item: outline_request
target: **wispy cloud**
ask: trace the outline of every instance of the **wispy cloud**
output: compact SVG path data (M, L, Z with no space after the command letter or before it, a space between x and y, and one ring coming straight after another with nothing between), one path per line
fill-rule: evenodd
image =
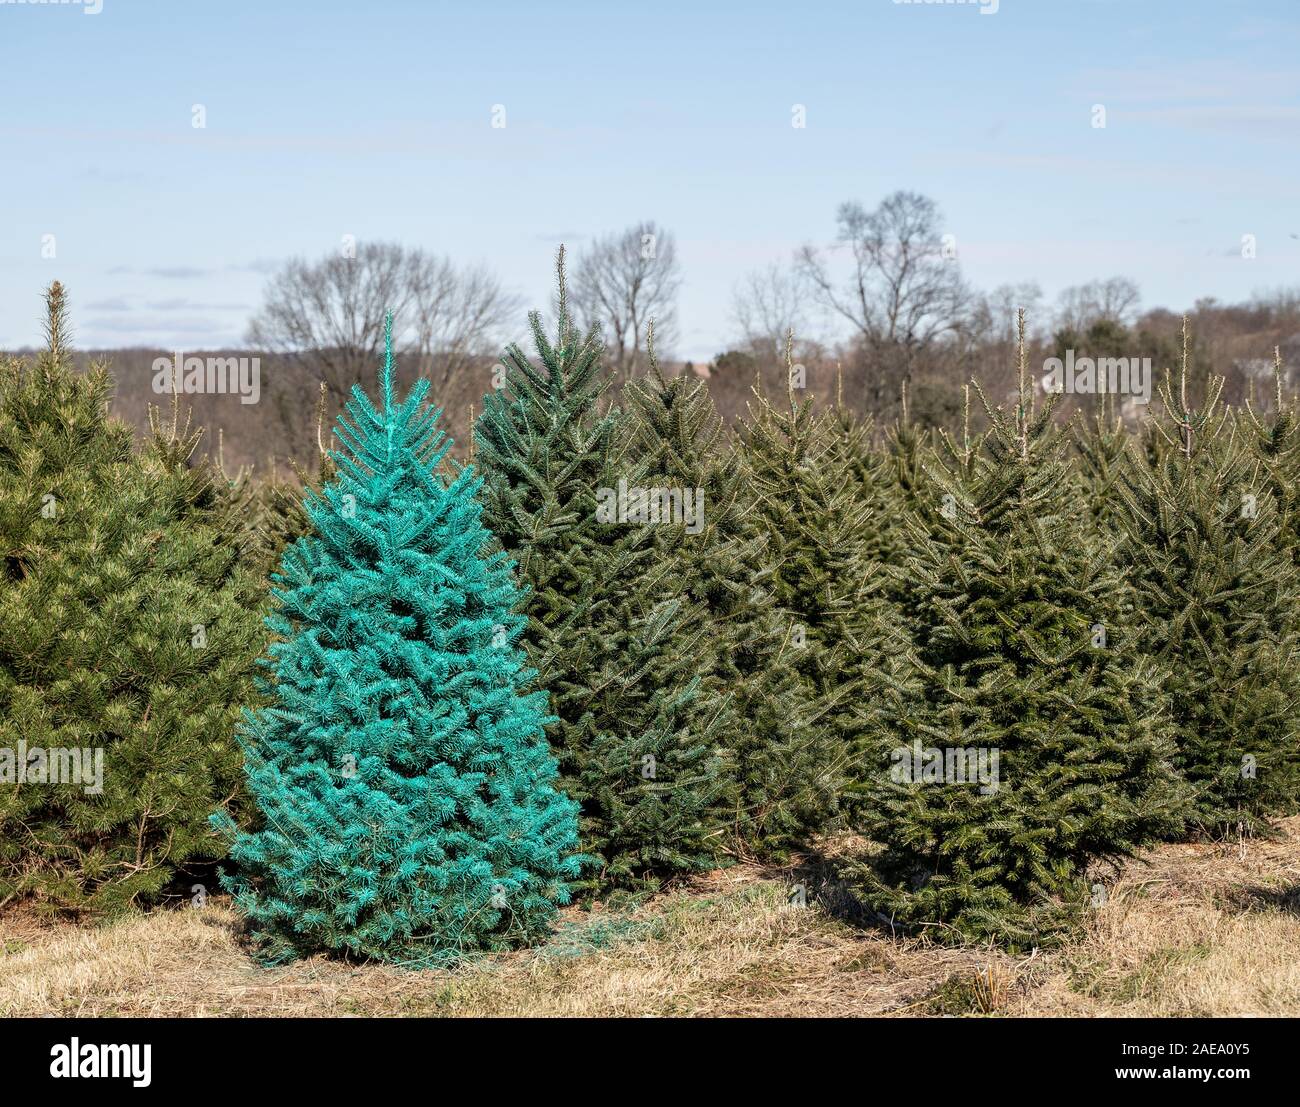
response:
M79 175L79 179L108 184L144 184L149 178L143 171L120 171L106 170L93 166L84 170Z
M146 302L144 306L149 310L161 312L182 311L251 311L251 305L244 303L219 302L215 303L207 303L191 300L187 298L173 298L169 299Z
M145 270L147 275L167 279L187 280L196 279L212 275L214 271L210 269L186 266L174 266L172 267L158 267Z
M243 272L252 272L262 274L269 274L278 270L283 263L279 260L266 258L259 258L246 263L227 266L228 271Z
M1264 69L1245 60L1198 60L1186 63L1165 63L1152 60L1121 68L1098 67L1080 70L1075 82L1079 92L1119 106L1130 104L1198 105L1203 106L1282 101L1300 95L1300 69Z
M93 316L78 331L81 346L90 349L98 347L153 347L168 350L182 349L187 351L236 347L240 345L241 328L230 323L198 315L151 314L134 312L129 315Z
M1221 106L1189 107L1114 112L1114 118L1121 120L1140 121L1199 130L1219 131L1234 134L1250 131L1265 137L1280 138L1300 136L1300 107L1245 105L1225 105Z
M118 313L143 310L166 313L184 311L196 312L225 311L246 312L252 310L251 304L241 302L208 302L198 301L185 297L175 297L163 299L143 300L139 297L117 296L86 304L87 310Z
M173 319L169 318L151 318L145 315L134 314L129 318L92 318L87 325L87 329L105 331L117 334L136 334L141 336L156 333L208 335L230 332L229 324L199 317Z

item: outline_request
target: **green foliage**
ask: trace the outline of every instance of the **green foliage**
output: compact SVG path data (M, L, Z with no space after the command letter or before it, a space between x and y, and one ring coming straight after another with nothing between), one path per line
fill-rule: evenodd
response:
M1288 400L1283 393L1283 372L1279 350L1275 350L1274 393L1271 409L1267 414L1257 414L1252 404L1247 401L1244 418L1239 418L1241 434L1252 450L1260 471L1257 477L1277 508L1278 543L1290 553L1293 560L1300 566L1300 413L1294 400Z
M630 384L623 393L630 412L630 448L644 463L651 485L691 492L700 508L698 519L656 527L657 556L670 562L709 631L694 662L702 678L701 695L730 706L723 730L733 757L736 787L731 806L732 835L740 852L770 855L801 845L824 819L829 797L820 781L824 773L810 719L805 685L789 662L791 621L776 605L766 538L748 522L756 508L742 466L703 381L683 375L665 378L655 357L651 332L651 366L648 375Z
M879 726L862 750L871 800L864 806L862 830L885 847L881 856L853 868L863 900L885 920L904 929L933 928L935 936L1034 944L1045 942L1085 897L1084 869L1091 860L1123 856L1145 841L1179 828L1186 792L1169 765L1173 749L1160 669L1139 652L1127 586L1113 564L1113 552L1071 490L1064 431L1052 423L1052 403L1035 415L1023 366L1018 405L1011 415L982 399L991 428L980 442L946 443L932 466L937 502L922 502L909 518L910 554L894 574L910 615L909 667L883 694Z
M1180 374L1177 389L1168 376L1160 389L1164 410L1149 430L1156 443L1147 449L1132 448L1125 480L1120 486L1123 564L1134 586L1143 651L1169 666L1173 717L1177 725L1178 766L1197 791L1196 820L1208 831L1263 829L1270 814L1293 813L1300 791L1300 643L1297 639L1300 588L1291 536L1294 451L1290 409L1282 409L1256 440L1218 404L1222 378L1212 380L1202 407L1188 403L1185 374Z
M1087 899L1087 867L1184 831L1258 832L1300 804L1300 426L1277 360L1273 403L1233 414L1185 331L1181 370L1137 433L1103 400L1064 427L1053 399L1036 412L1021 331L1018 390L1008 411L977 391L989 428L971 435L970 388L908 400L885 434L847 406L755 393L748 422L730 435L701 379L662 371L649 334L650 371L612 404L599 334L577 332L569 315L561 250L556 334L530 316L535 358L512 345L474 431L474 464L452 467L423 383L398 401L389 346L377 407L358 388L338 425L344 448L288 480L253 481L196 460L197 439L174 413L141 450L108 411L106 370L72 371L61 286L49 289L48 349L34 363L0 364L0 904L27 897L43 908L107 911L154 898L189 863L229 854L240 868L225 878L271 961L317 950L424 966L536 939L574 889L637 899L669 879L745 856L783 856L846 824L881 847L846 870L866 908L896 929L1023 946L1051 941ZM103 792L17 773L18 749L103 751ZM1054 342L1091 356L1177 357L1173 343L1106 320ZM734 350L718 357L713 375L753 374L753 354ZM961 438L926 428L924 411L961 414ZM238 705L250 707L242 735L247 791L236 733ZM250 674L269 637L261 682Z
M925 483L924 462L932 445L932 433L911 418L908 405L905 398L901 416L887 431L885 440L886 466L893 501L892 508L900 519L916 509L922 496Z
M625 450L631 428L618 410L600 411L607 383L598 333L578 334L568 313L561 251L556 341L549 340L536 313L530 317L538 364L515 345L506 350L504 387L486 398L476 429L476 461L483 469L485 517L530 587L524 641L557 718L549 732L566 792L581 803L583 849L598 858L592 888L652 886L663 877L714 867L727 837L732 771L720 744L728 705L711 693L697 667L711 632L671 560L658 556L653 525L604 518L621 480L630 489L652 486L646 463Z
M898 621L882 590L886 579L878 560L881 501L864 482L878 479L874 466L858 471L864 459L845 438L838 413L817 414L812 399L774 403L756 387L750 420L742 429L740 461L754 500L749 523L766 545L772 569L771 586L777 605L790 622L784 656L800 677L806 706L796 718L796 726L805 731L804 762L815 772L808 829L834 826L846 784L857 775L851 752L863 734L884 667L898 655L892 640Z
M0 372L0 537L5 555L0 606L0 902L30 896L40 908L110 912L157 896L179 867L197 859L221 856L221 842L208 830L208 814L231 803L239 790L239 751L233 736L239 708L252 697L252 665L260 643L257 580L238 566L226 503L207 465L192 462L198 435L156 423L154 441L137 453L129 427L107 415L111 382L101 366L81 376L71 366L63 288L56 282L48 291L47 347L34 366L9 361ZM50 776L41 780L28 759L26 783L15 783L19 744L44 753ZM102 793L92 780L52 783L73 761L74 750L85 772L102 757Z
M1134 460L1134 441L1122 418L1113 413L1108 397L1104 396L1090 417L1076 419L1072 426L1079 463L1076 478L1078 490L1098 526L1110 534L1121 526L1120 518L1123 510L1122 489Z
M861 506L868 525L864 534L863 555L873 563L887 562L895 551L896 534L893 525L897 517L897 499L893 482L892 458L877 448L874 420L869 416L860 416L838 396L825 424L830 436L830 449L850 479L850 489Z
M904 564L911 540L908 528L908 520L924 506L933 506L939 498L926 469L934 448L934 431L912 419L908 391L903 391L900 415L885 432L879 463L879 481L883 489L884 501L879 510L879 541L880 558L888 567ZM906 595L897 582L895 574L887 571L884 592L898 608L901 617L906 618ZM965 397L969 411L969 387Z
M544 741L546 693L527 690L533 677L516 642L525 625L508 560L490 545L477 500L478 480L468 468L449 483L437 472L448 445L425 401L429 382L422 381L399 403L392 393L391 317L378 409L357 386L339 424L338 476L305 503L312 531L287 549L276 582L277 611L269 623L279 640L270 649L274 704L250 715L243 737L249 785L260 815L258 830L235 837L230 852L240 870L226 881L271 962L318 950L416 965L444 964L469 951L510 947L544 933L579 869L575 805L553 787L557 770ZM233 835L229 817L215 822Z

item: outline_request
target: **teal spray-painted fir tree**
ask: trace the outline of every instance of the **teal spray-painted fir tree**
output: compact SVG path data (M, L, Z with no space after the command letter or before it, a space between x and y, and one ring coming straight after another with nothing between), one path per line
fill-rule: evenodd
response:
M357 386L339 421L338 477L306 502L313 531L286 550L275 590L280 610L268 622L278 636L266 664L275 672L274 705L251 714L243 737L250 791L262 816L261 829L235 837L230 854L240 869L228 882L270 961L317 949L417 965L446 963L465 951L511 946L542 933L578 871L576 806L553 786L557 769L544 741L546 693L526 690L533 676L516 641L525 622L515 609L520 597L505 554L485 552L490 540L476 497L479 481L468 467L448 484L438 467L449 446L420 381L400 403L394 396L390 316L378 409Z

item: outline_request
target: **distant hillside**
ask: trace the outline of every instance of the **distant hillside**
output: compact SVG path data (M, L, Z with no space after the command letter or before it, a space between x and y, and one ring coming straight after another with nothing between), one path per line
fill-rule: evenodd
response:
M259 359L260 394L256 403L245 403L235 394L185 394L180 401L205 431L203 450L214 456L220 447L228 471L250 466L256 477L287 468L289 458L308 462L316 449L316 412L319 384L308 356L286 358L250 350L188 350L185 356ZM1192 381L1214 372L1227 376L1226 401L1237 405L1250 398L1266 406L1269 401L1274 347L1279 347L1289 389L1300 385L1300 294L1277 293L1244 305L1222 305L1212 300L1200 300L1190 315ZM961 385L975 375L995 401L1014 388L1016 351L1009 332L1000 338L950 344L915 369L911 387L912 416L926 423L954 426L960 415ZM1035 340L1027 351L1031 374L1039 374L1044 360L1068 345L1080 354L1151 356L1157 380L1181 358L1181 315L1164 309L1149 310L1129 326L1114 325L1106 334L1114 349L1089 350L1089 337L1062 332ZM830 402L838 394L854 409L870 408L869 395L885 397L874 414L883 423L897 415L898 383L880 380L877 370L850 345L830 348L813 343L802 353L807 392ZM785 392L785 369L774 357L730 349L706 365L668 363L669 373L692 372L706 380L721 414L731 424L744 418L758 376L771 394ZM154 359L172 357L172 351L142 348L80 351L81 365L107 361L117 385L112 410L142 433L148 430L148 405L171 404L170 395L154 391ZM472 371L453 378L445 394L433 397L444 409L443 426L454 440L453 454L464 457L468 452L470 420L491 387L497 355L484 353ZM408 385L412 374L402 369L415 358L398 358L398 377ZM331 396L326 413L331 425L340 401ZM359 382L371 389L374 379Z

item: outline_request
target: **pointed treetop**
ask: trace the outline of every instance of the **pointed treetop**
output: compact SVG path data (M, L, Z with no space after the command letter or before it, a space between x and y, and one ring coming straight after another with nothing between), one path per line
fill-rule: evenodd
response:
M1226 379L1222 375L1212 374L1207 381L1199 408L1192 406L1188 399L1187 382L1189 364L1190 340L1188 318L1184 314L1181 333L1181 355L1177 386L1175 390L1170 368L1166 369L1159 393L1166 411L1177 425L1179 439L1176 443L1155 418L1148 413L1147 420L1170 445L1179 449L1186 459L1192 457L1195 439L1207 428L1212 432L1229 418L1230 411L1226 406L1220 411L1219 403Z
M391 310L385 314L385 353L381 381L381 387L385 414L391 409L393 392L392 383L393 364L392 335L393 314Z
M1188 356L1188 318L1185 313L1182 318L1181 337L1180 382L1179 386L1182 411L1187 412L1187 389L1186 391Z
M328 450L324 443L324 432L327 398L327 387L326 382L322 380L319 384L318 398L316 408L316 432L318 451L318 460L326 458ZM331 441L333 436L331 432Z
M1017 363L1018 385L1017 434L1021 459L1026 459L1028 455L1029 428L1033 418L1033 392L1029 382L1026 341L1025 308L1019 307L1017 313Z
M786 392L789 403L792 409L796 406L794 397L793 374L794 367L793 354L794 331L792 326L787 329L785 339Z
M47 311L43 327L46 340L46 374L62 363L67 353L70 337L67 319L67 307L64 286L58 281L53 281L44 294Z
M1275 412L1282 412L1284 405L1283 372L1283 366L1280 351L1280 346L1275 346L1274 353L1274 363L1273 370L1275 390Z
M660 388L666 388L668 384L667 380L663 375L657 352L654 332L655 322L652 317L647 323L647 338L648 374ZM684 372L682 384L686 384Z
M567 294L566 267L566 250L564 244L560 244L557 253L556 265L557 281L557 297L556 304L558 317L557 328L557 344L561 349L566 345L571 325L569 317Z
M1285 418L1287 427L1295 427L1296 405L1294 400L1288 401L1285 391L1285 371L1280 351L1280 346L1275 346L1273 364L1274 393L1273 398L1273 417L1276 422ZM1252 381L1252 395L1245 397L1243 406L1254 427L1261 432L1265 430L1265 425L1254 410L1253 385Z

